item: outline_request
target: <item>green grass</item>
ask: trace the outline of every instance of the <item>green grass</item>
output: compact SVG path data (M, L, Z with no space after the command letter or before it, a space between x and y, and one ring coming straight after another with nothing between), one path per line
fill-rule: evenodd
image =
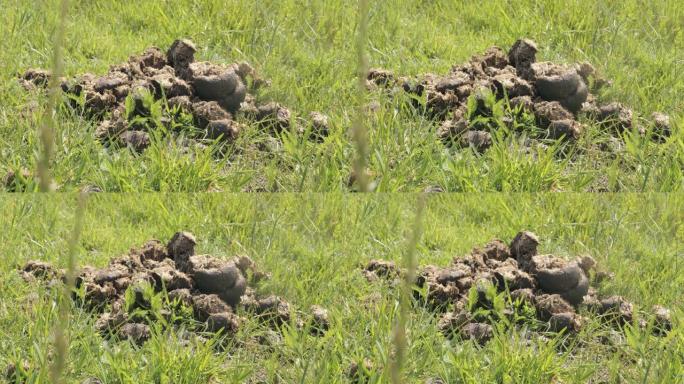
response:
M617 157L592 149L566 160L549 150L534 157L510 150L510 140L504 140L482 157L469 151L449 152L434 137L435 124L379 94L367 94L366 101L378 101L381 109L368 118L368 167L375 173L378 191L417 191L434 184L451 191L546 191L550 190L667 191L680 190L684 184L684 113L681 95L684 91L684 10L678 0L570 1L418 1L396 0L371 2L367 46L370 66L387 68L402 74L440 73L495 44L507 48L519 37L533 37L541 48L540 59L563 62L590 61L615 85L601 94L601 99L622 101L646 117L655 110L671 114L676 129L673 137L660 146L639 138L627 138L629 145ZM209 190L344 191L356 152L349 131L357 113L355 36L357 15L355 1L192 1L188 0L132 2L96 0L72 3L65 38L65 71L69 76L87 72L104 73L110 64L118 63L154 44L165 49L175 38L190 37L200 46L199 59L226 62L248 60L273 84L258 95L261 100L279 100L300 117L316 110L330 115L333 134L321 145L288 136L279 150L264 154L252 143L266 140L268 135L252 126L224 160L216 160L209 149L193 158L160 142L140 157L123 150L109 153L93 140L94 123L66 113L58 113L55 154L50 168L60 190L76 190L92 184L106 191L205 191ZM38 96L24 92L14 81L16 74L30 67L49 67L57 21L57 2L2 0L0 74L0 172L24 167L35 171L40 147L37 135L41 111L25 112ZM606 139L597 127L589 127L581 146Z
M315 338L297 330L285 329L282 343L273 349L253 343L251 338L265 331L263 326L249 319L224 351L198 341L184 347L172 331L159 332L140 349L127 343L105 342L92 330L94 317L75 308L66 332L70 339L65 382L76 383L93 376L107 383L217 383L248 382L259 377L269 383L348 382L343 373L351 362L369 358L378 367L388 367L394 326L399 312L400 293L382 284L368 284L357 267L373 257L404 262L414 225L417 196L408 194L347 195L341 194L220 195L136 194L92 194L83 217L83 232L75 250L79 264L105 265L110 259L151 238L167 239L178 229L192 230L199 239L197 251L224 257L246 253L273 275L258 291L281 295L301 310L318 303L331 310L332 326L325 338ZM568 257L592 254L601 266L615 273L615 278L599 286L601 295L621 294L633 301L638 308L647 308L656 303L672 308L678 322L667 338L656 338L631 326L617 333L594 319L574 341L560 337L525 344L524 331L502 332L485 347L445 340L436 329L436 318L420 306L408 312L406 322L407 350L403 371L405 383L423 383L427 377L440 377L451 383L684 383L683 272L684 196L672 194L538 194L431 195L423 215L423 234L415 247L418 264L444 264L495 237L510 240L521 228L535 231L541 238L540 251ZM27 383L48 382L53 328L58 312L53 295L38 285L24 284L14 267L32 258L66 264L76 208L74 195L35 195L0 197L0 255L0 367L26 359L30 364ZM368 382L388 383L389 370L380 368Z

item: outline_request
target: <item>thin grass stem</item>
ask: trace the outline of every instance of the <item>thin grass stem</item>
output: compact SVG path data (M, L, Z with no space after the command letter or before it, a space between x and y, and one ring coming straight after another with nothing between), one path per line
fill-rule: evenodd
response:
M39 128L39 135L41 143L41 152L38 160L37 171L39 182L39 187L41 192L48 192L52 190L54 185L50 169L50 164L54 151L54 145L56 125L56 121L55 116L58 99L60 95L60 81L63 71L63 52L64 38L68 14L69 0L62 0L60 6L59 20L56 32L54 36L52 64L52 74L49 79L48 88L48 97Z
M408 347L406 328L410 311L411 303L412 291L416 276L417 260L417 246L422 233L422 223L426 202L426 195L421 193L418 197L414 222L412 227L412 231L404 257L404 263L406 271L401 288L399 317L393 332L393 347L394 355L390 364L390 368L391 382L397 384L404 382L402 375Z
M68 356L69 346L69 339L66 331L69 329L71 308L70 299L75 286L75 279L77 267L77 249L82 231L87 198L87 193L80 193L78 197L74 221L74 227L68 245L66 274L65 281L61 295L58 299L59 310L58 317L53 329L54 339L54 359L50 371L51 383L65 383L63 375L65 369Z
M368 19L369 7L368 0L359 0L359 17L357 34L356 39L357 65L357 110L352 122L352 137L356 147L356 156L354 160L353 169L359 192L369 192L369 178L366 171L366 163L369 151L367 130L365 124L366 120L365 116L366 112L364 104L365 96L365 81L368 70L368 60L366 52L366 43L368 32Z

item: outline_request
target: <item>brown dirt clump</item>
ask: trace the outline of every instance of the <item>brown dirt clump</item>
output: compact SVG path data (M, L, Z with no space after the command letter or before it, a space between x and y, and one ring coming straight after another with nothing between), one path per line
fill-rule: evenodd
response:
M220 261L210 256L202 255L197 256L191 256L188 261L188 272L193 279L198 290L204 293L218 295L222 300L230 305L234 305L238 303L245 292L247 283L242 271L231 261L226 262Z
M484 344L488 341L493 337L493 329L491 325L484 323L468 323L461 328L461 334L464 339L468 339L473 340L479 344Z
M660 141L663 141L672 134L672 128L670 118L669 116L659 112L654 112L651 116L653 123L653 133L655 138Z
M282 325L290 322L292 318L292 311L289 303L277 296L272 295L256 301L254 307L255 311L260 317L269 322L278 325Z
M359 384L368 382L370 378L378 369L373 361L365 357L361 362L351 362L346 371L346 375L350 382Z
M26 263L21 270L21 274L25 281L33 281L37 279L44 280L62 279L65 274L64 270L56 268L50 264L42 261L33 260Z
M185 142L189 147L195 142L213 141L234 142L246 127L236 119L241 115L266 131L277 133L295 127L295 132L305 132L299 125L292 122L290 110L275 103L257 104L256 97L248 92L266 83L248 63L219 64L195 61L196 48L192 40L176 40L166 52L156 47L149 48L140 55L130 57L128 62L112 66L107 74L101 76L85 74L70 80L60 79L61 90L72 98L72 107L81 108L75 100L83 98L85 115L94 118L98 123L94 137L106 146L127 147L139 154L151 145L150 132L162 127L168 132L175 133L191 124L194 129L184 129L183 133L190 139ZM28 90L46 88L52 75L48 70L29 69L18 78L22 86ZM326 116L316 112L310 117L313 128L310 139L320 141L329 133ZM160 104L161 116L154 112L153 104ZM182 115L190 118L190 124Z
M218 312L210 315L206 320L209 332L227 332L233 334L237 331L240 325L239 317L231 312Z
M138 248L132 248L128 254L112 259L108 265L102 268L84 267L78 272L74 300L84 308L95 312L98 316L94 327L102 335L141 344L151 338L155 323L163 318L162 326L173 323L171 319L181 319L189 313L195 328L200 331L221 332L231 335L236 333L246 316L251 316L273 326L279 326L290 323L303 328L302 316L310 316L310 334L321 337L329 328L330 322L327 310L318 306L311 307L311 315L303 315L281 297L271 295L260 299L248 283L254 284L268 276L257 268L253 260L246 256L237 256L227 260L208 255L195 255L196 238L191 232L176 232L166 245L158 240L150 240ZM64 271L42 261L29 261L18 271L26 281L46 281L50 287L64 280ZM151 299L155 295L161 298L161 309L157 300Z
M533 256L537 254L537 246L540 244L536 234L529 231L522 231L516 235L510 244L510 251L511 257L515 258L521 265L529 262Z
M578 304L582 302L584 296L588 293L589 283L587 275L579 265L577 261L569 262L562 259L549 255L538 255L533 256L529 265L529 269L536 277L540 288L549 293L558 293L571 304Z
M537 249L541 241L532 231L520 231L508 245L497 238L484 246L475 248L467 256L454 258L449 265L442 267L429 265L419 268L416 274L414 297L440 315L436 327L446 336L469 340L482 344L494 337L493 323L504 317L512 320L517 311L526 307L532 310L543 331L576 333L581 330L587 319L577 313L581 307L599 315L610 324L622 325L633 322L637 317L633 305L622 297L616 296L599 299L594 288L590 288L590 277L599 276L595 260L588 255L571 260L552 255L539 255ZM397 280L404 275L396 264L381 260L371 260L362 271L370 282L380 279ZM652 310L653 334L663 335L673 328L670 310L656 305ZM505 308L497 307L495 296L503 295ZM638 319L641 326L648 324L642 319Z
M490 133L485 131L474 130L470 130L461 135L461 142L462 146L467 147L472 147L476 152L482 153L486 151L492 144L492 138Z
M324 140L330 133L330 125L328 116L318 112L312 112L309 114L310 128L309 137L313 140L320 142ZM300 134L304 134L307 132L304 124L299 128Z
M374 259L369 262L363 269L363 274L366 279L370 281L376 280L380 278L392 279L400 276L401 272L400 268L398 268L394 262L382 260L378 260Z
M604 316L609 320L622 324L631 323L634 316L634 311L633 304L620 296L610 296L599 301L596 308L599 314Z
M29 378L26 376L31 369L29 362L23 359L19 364L15 363L10 363L5 367L4 374L5 379L9 382L22 383Z
M552 315L548 320L550 329L553 332L560 332L564 330L571 332L579 332L582 327L584 321L582 317L573 312L563 312Z
M27 184L29 184L35 181L33 173L29 170L25 168L22 168L16 171L14 170L8 170L2 178L1 181L1 185L5 187L8 192L25 192Z
M325 333L330 327L330 323L329 314L328 310L322 307L317 305L313 305L310 310L312 316L312 320L311 332L316 335L321 335Z
M654 305L652 309L652 313L654 314L654 332L659 335L664 335L668 332L672 330L673 325L671 315L671 311L668 309L658 305Z
M534 297L535 306L539 318L543 321L549 321L549 319L555 315L563 313L574 313L574 309L570 303L557 294L545 294L539 294Z
M513 133L530 124L526 116L532 117L537 129L527 129L527 144L531 147L544 140L576 142L584 134L585 128L581 120L585 118L616 137L626 130L634 129L641 134L647 133L645 128L637 124L633 111L619 103L598 104L596 96L590 93L590 87L595 90L607 83L588 62L569 65L537 61L536 55L538 51L536 43L528 39L520 39L515 42L507 52L499 47L491 47L481 55L473 56L469 62L453 66L450 72L444 75L426 74L413 79L397 75L387 70L375 68L367 73L367 85L369 89L392 88L391 95L402 91L412 95L411 104L425 112L428 117L441 121L436 131L438 138L446 144L483 152L491 146L491 136L504 125ZM650 120L652 138L656 141L663 141L672 133L669 117L661 113L654 113ZM495 117L494 106L498 102L503 102L503 116Z
M121 340L129 340L136 344L141 345L151 337L151 331L149 326L145 324L137 323L126 323L118 330L118 335Z

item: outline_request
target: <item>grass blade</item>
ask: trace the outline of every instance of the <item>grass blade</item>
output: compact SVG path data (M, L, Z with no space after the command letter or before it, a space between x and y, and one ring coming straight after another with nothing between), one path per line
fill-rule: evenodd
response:
M400 311L398 321L393 332L393 346L395 354L391 362L390 368L391 382L396 384L403 383L402 371L406 355L407 346L406 327L409 315L411 303L412 288L415 281L417 262L416 252L418 243L422 232L422 220L426 203L426 195L421 193L418 197L416 212L411 235L404 258L404 264L406 268L405 278L403 282L400 297Z
M357 110L352 123L352 137L356 147L356 157L354 161L354 171L360 192L369 192L369 183L368 176L366 172L366 160L368 157L368 136L365 124L365 109L364 105L365 85L365 80L368 69L368 60L365 47L368 33L368 21L369 5L367 0L359 0L359 21L356 39L357 63L357 74L358 78L357 89Z
M55 130L56 125L55 116L55 111L58 99L61 91L59 82L63 71L63 54L62 50L64 43L64 37L66 26L69 4L69 0L62 0L60 6L59 23L54 37L52 65L52 76L50 76L48 87L48 99L44 111L41 123L39 127L40 131L39 134L42 148L38 162L37 173L39 180L40 192L50 192L53 188L52 177L50 171L50 161L53 155L54 150Z
M71 308L70 303L70 298L75 285L75 275L77 267L76 252L83 226L83 220L86 206L87 194L82 192L78 197L74 221L74 227L68 245L66 279L61 295L58 299L59 307L58 319L54 326L54 337L55 351L53 364L50 370L51 383L64 383L63 374L65 369L69 347L69 342L66 331L69 327L70 320L69 316Z

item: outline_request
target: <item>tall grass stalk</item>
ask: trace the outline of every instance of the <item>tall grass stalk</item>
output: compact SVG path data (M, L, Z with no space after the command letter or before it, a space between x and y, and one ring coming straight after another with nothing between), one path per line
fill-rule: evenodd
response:
M421 193L418 197L414 222L412 227L412 231L404 258L404 264L406 268L405 278L401 287L400 300L400 310L398 320L393 332L393 347L394 355L391 361L390 370L391 382L397 384L404 382L402 372L408 346L406 332L406 326L411 308L412 289L415 281L417 262L416 249L422 233L422 223L426 202L426 195Z
M50 372L51 383L64 383L63 374L65 368L68 355L69 345L69 340L66 331L69 327L70 320L69 316L71 308L71 302L70 298L75 286L75 279L77 267L76 253L79 241L82 231L87 198L87 193L80 193L78 197L74 221L74 227L68 245L66 276L64 286L61 295L58 299L59 310L58 317L53 329L54 339L54 360Z
M364 103L365 97L365 81L368 70L368 60L366 50L366 43L368 32L368 19L369 7L368 0L359 0L359 5L358 26L356 38L357 66L357 75L358 79L357 90L357 110L352 123L352 135L356 148L356 157L354 161L354 171L359 192L369 192L369 183L368 176L366 172L366 160L368 156L368 136L365 125L365 116L366 112Z
M48 98L41 121L39 134L42 148L39 159L37 169L40 191L45 192L49 192L53 187L52 179L50 171L50 161L53 155L54 149L55 131L56 123L55 118L57 102L60 95L60 86L59 82L63 72L63 54L64 36L66 27L69 4L69 0L62 0L60 5L59 18L59 22L54 36L52 66L52 74L49 79L48 92Z

